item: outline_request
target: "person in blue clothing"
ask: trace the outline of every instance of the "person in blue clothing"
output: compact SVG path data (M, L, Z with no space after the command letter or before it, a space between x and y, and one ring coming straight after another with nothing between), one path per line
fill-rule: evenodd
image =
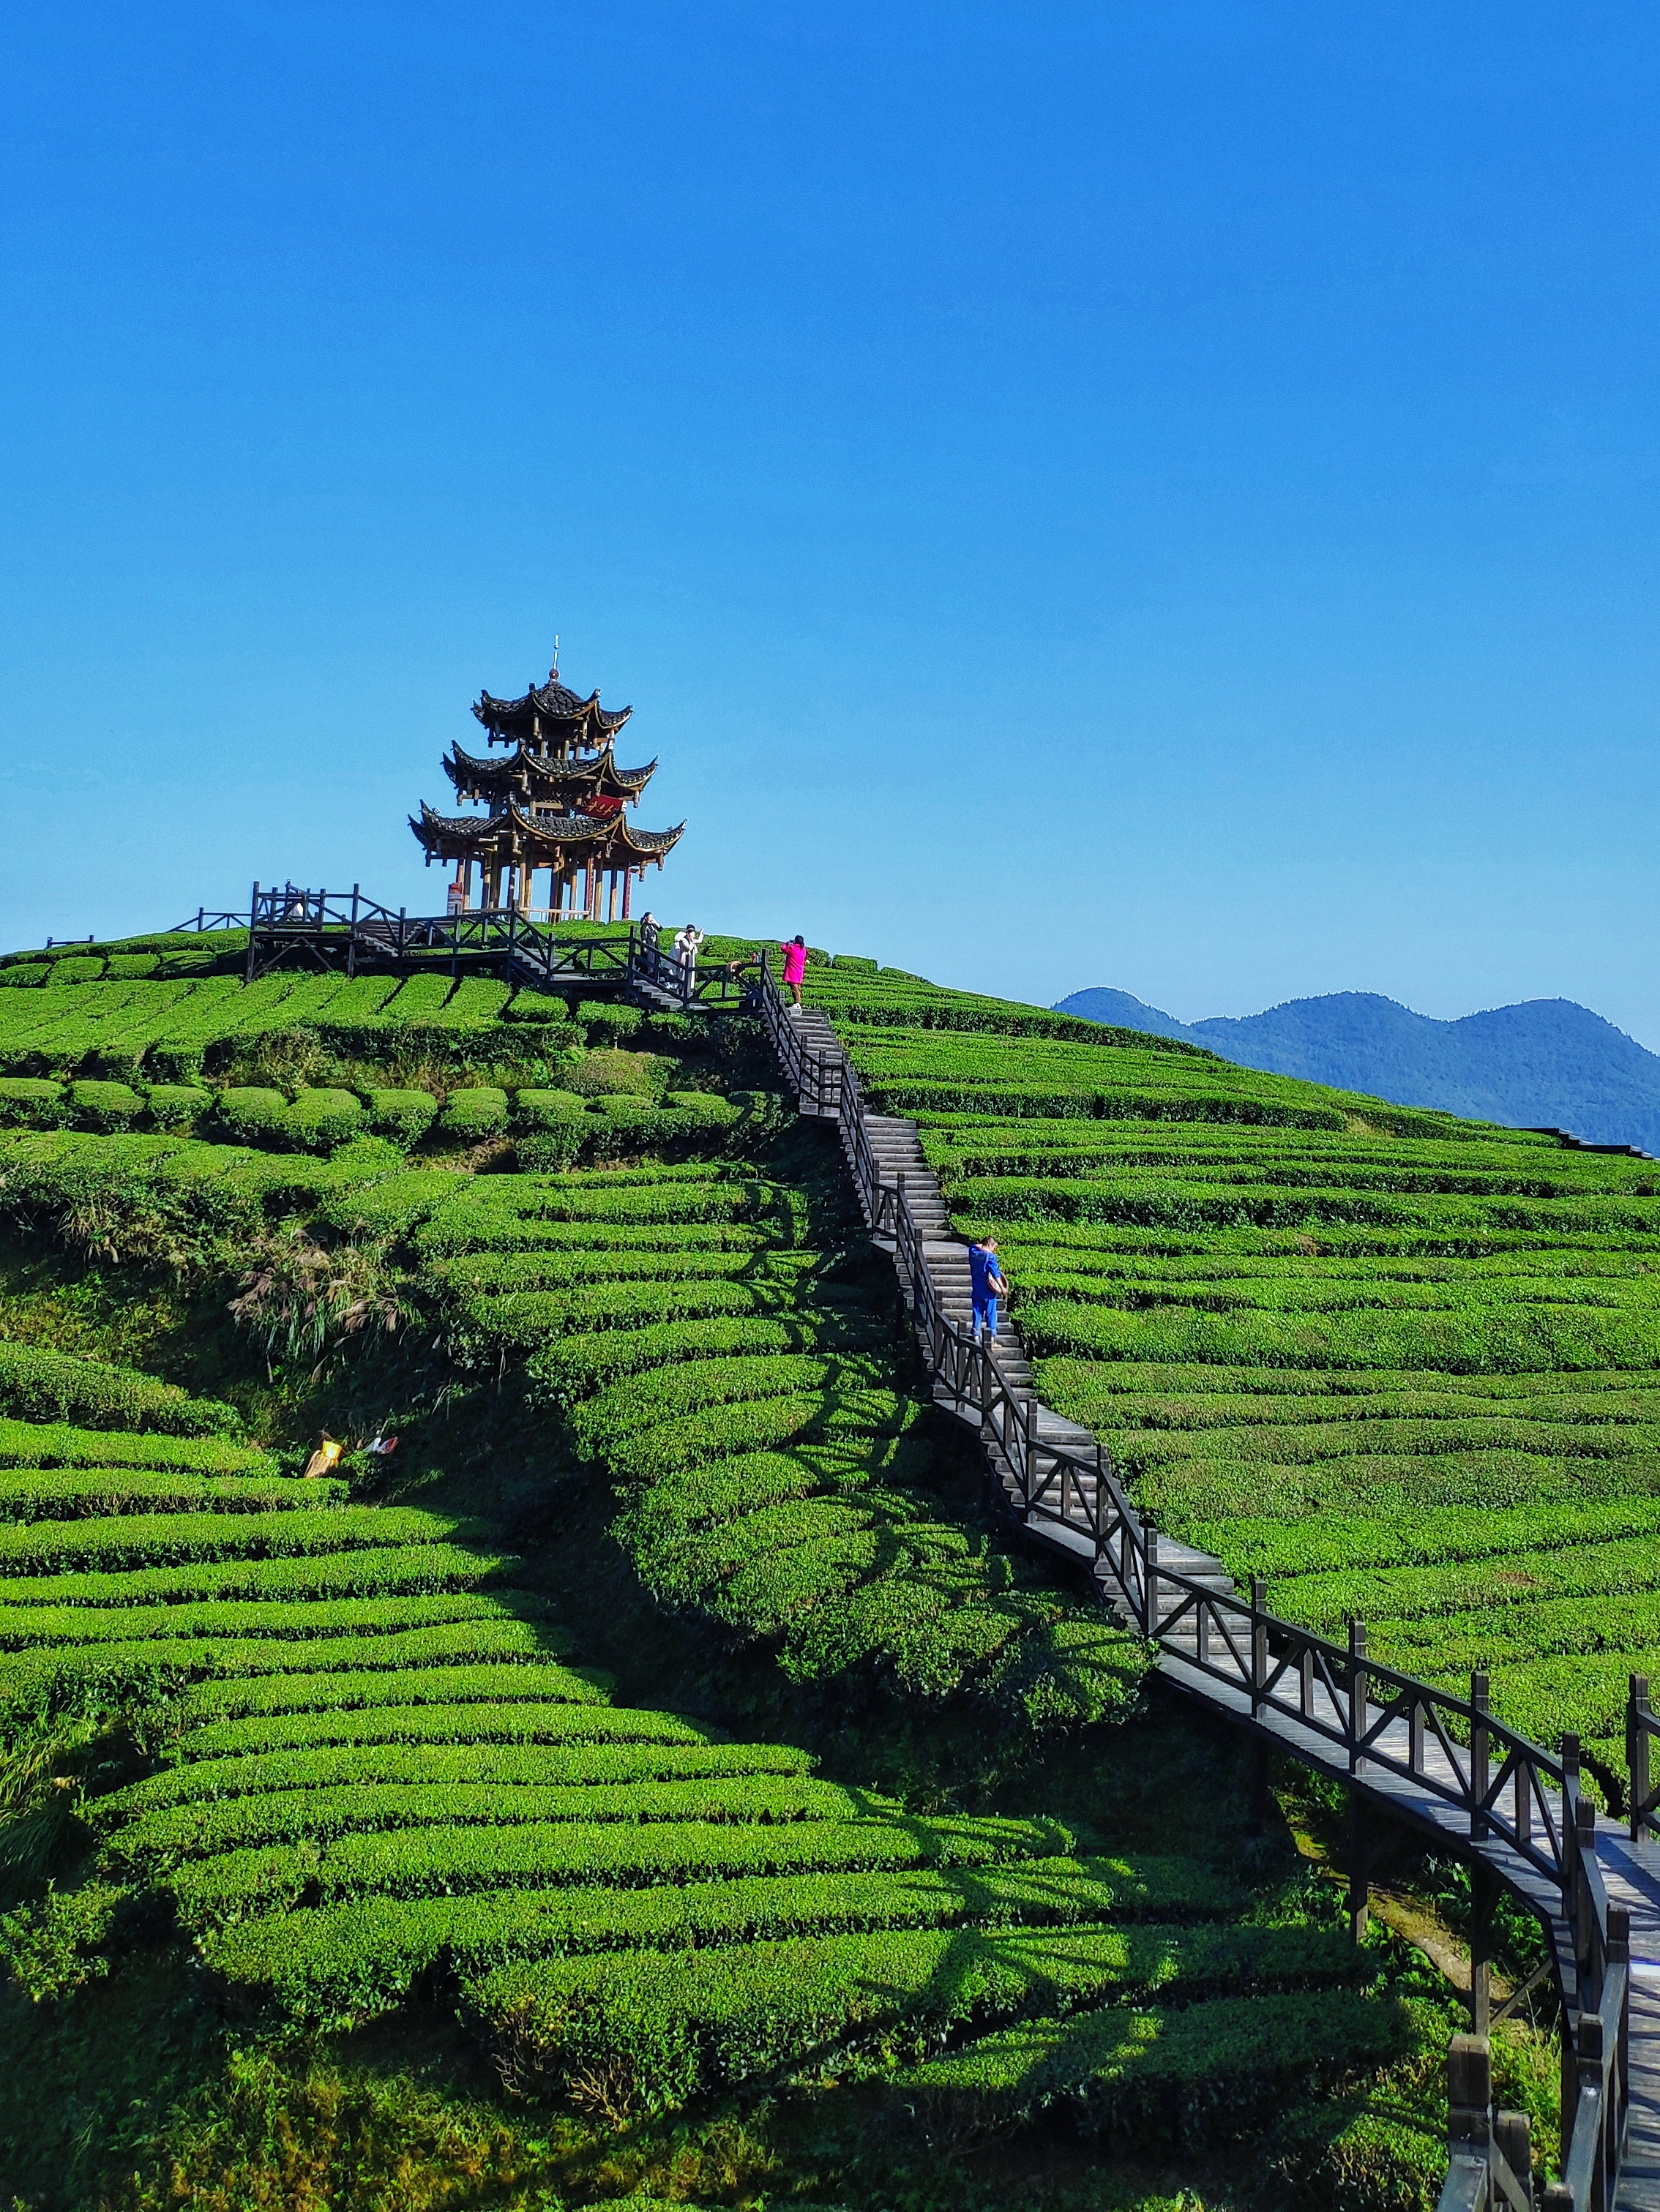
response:
M988 1340L994 1340L998 1323L998 1298L1007 1293L1008 1285L997 1259L995 1239L987 1237L970 1243L969 1250L972 1300L972 1332L977 1338L983 1333Z

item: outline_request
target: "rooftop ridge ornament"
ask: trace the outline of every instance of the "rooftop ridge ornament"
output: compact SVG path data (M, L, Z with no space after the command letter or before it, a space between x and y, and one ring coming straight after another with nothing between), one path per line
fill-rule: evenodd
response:
M449 896L450 912L512 909L535 920L629 920L633 880L672 850L686 825L654 832L634 829L626 817L658 766L654 758L640 769L621 769L615 761L614 739L633 709L603 709L597 689L585 698L559 680L557 635L548 679L516 699L501 699L482 690L471 711L486 730L488 745L508 748L502 757L471 755L454 741L441 763L459 802L483 802L483 814L442 815L424 801L409 824L427 857L456 864ZM533 902L534 878L548 870L547 905ZM480 870L476 900L472 871Z

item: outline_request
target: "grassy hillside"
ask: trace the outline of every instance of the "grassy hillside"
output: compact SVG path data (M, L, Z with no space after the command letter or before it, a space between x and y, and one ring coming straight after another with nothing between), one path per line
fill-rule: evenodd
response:
M1576 1729L1612 1789L1623 1768L1622 1716L1628 1672L1660 1670L1660 1175L1649 1163L1572 1153L1547 1138L1405 1109L1220 1062L1178 1042L1131 1036L906 982L845 974L838 963L818 982L878 1103L917 1119L960 1231L995 1230L1045 1398L1103 1435L1160 1525L1219 1554L1237 1577L1267 1576L1275 1608L1341 1638L1347 1618L1365 1618L1383 1660L1455 1685L1487 1667L1500 1715L1544 1741Z
M1318 1801L1253 1834L1237 1741L1148 1693L1146 1653L985 1520L975 1454L926 1401L885 1266L861 1237L830 1131L794 1122L751 1024L514 999L496 984L275 978L246 992L212 967L229 947L193 939L0 966L0 2186L27 2206L760 2204L1090 2208L1432 2203L1440 2166L1439 2057L1454 2019L1438 1975L1387 1930L1356 1954L1341 1936ZM1034 1097L1089 1026L836 963L814 981L857 1021L860 1054L994 1054L1001 1081ZM1109 1046L1170 1107L1213 1097L1215 1062ZM1506 2045L1507 2092L1549 2124L1554 2061L1526 2028ZM320 1435L341 1454L307 1474Z

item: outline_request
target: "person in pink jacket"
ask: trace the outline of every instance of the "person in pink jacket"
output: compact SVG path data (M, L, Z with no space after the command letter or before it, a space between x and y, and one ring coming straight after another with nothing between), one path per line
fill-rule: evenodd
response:
M798 1016L801 1013L801 988L807 957L804 938L798 934L790 943L779 946L783 957L783 981L792 995L791 1014Z

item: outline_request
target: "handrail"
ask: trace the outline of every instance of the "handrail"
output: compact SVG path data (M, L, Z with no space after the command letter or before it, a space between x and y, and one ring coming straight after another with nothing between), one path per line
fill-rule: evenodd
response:
M164 933L174 935L231 927L240 927L248 926L248 916L241 912L216 911L199 907L196 917L187 917Z
M255 882L247 914L229 918L249 927L247 980L262 972L260 958L275 959L289 946L309 947L318 953L344 944L347 974L355 975L360 957L403 963L412 952L499 959L509 977L545 989L591 977L627 981L634 972L634 943L604 938L559 939L556 930L537 923L518 908L480 908L439 915L413 916L366 897L356 884L349 892L285 884L264 886Z
M1361 1784L1389 1775L1450 1808L1466 1826L1471 1850L1516 1887L1518 1870L1542 1880L1572 1948L1579 2095L1566 2159L1566 2180L1544 2197L1554 2212L1606 2212L1623 2142L1629 2061L1627 1916L1610 1905L1595 1848L1595 1806L1582 1790L1578 1738L1565 1735L1555 1755L1492 1716L1486 1675L1473 1674L1469 1698L1460 1698L1371 1658L1363 1623L1352 1623L1347 1648L1268 1610L1264 1582L1253 1579L1249 1599L1163 1563L1158 1528L1132 1503L1106 1449L1096 1440L1087 1450L1042 1436L1036 1393L1010 1382L995 1348L947 1315L904 1182L885 1182L871 1142L862 1085L843 1049L810 1048L800 1024L789 1018L767 956L761 957L758 1001L765 1030L804 1109L834 1115L872 1233L892 1238L895 1264L928 1369L939 1395L977 1413L982 1441L1012 1486L1024 1524L1049 1523L1089 1541L1096 1583L1128 1626L1172 1650L1171 1657L1235 1717L1278 1721L1310 1758ZM1482 2157L1456 2145L1442 2212L1528 2206L1518 2174L1487 2139ZM1660 1727L1633 1680L1633 1727L1644 1747ZM1660 1829L1660 1789L1647 1796L1642 1818Z
M1629 2118L1630 1993L1629 1930L1627 1913L1615 1907L1609 1915L1608 1967L1594 2004L1581 2008L1573 2040L1573 2083L1577 2088L1571 2129L1565 2127L1562 2179L1544 2190L1542 2212L1606 2212L1614 2202Z

